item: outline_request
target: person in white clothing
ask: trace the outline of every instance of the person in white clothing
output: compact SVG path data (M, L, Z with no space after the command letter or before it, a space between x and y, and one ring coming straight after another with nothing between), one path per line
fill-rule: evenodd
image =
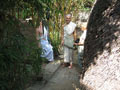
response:
M76 33L75 32L76 24L71 21L71 14L67 14L65 18L66 20L66 24L63 26L64 32L62 39L62 40L61 44L64 45L64 64L62 65L66 66L70 66L68 67L71 68L72 68L72 64L73 54L73 48L71 48L65 45L65 41L66 37L67 37L71 36L72 37L67 39L75 40L76 38L75 37ZM73 43L74 45L74 40ZM69 65L69 64L70 64L71 65Z
M82 24L84 25L81 25L82 34L81 34L79 39L79 43L74 43L74 45L78 46L78 63L80 67L81 68L82 68L82 64L83 56L84 46L84 42L86 37L87 29L86 28L87 24Z
M36 30L36 39L41 41L39 42L38 46L42 48L42 53L41 57L45 57L49 62L54 60L53 49L52 45L49 43L48 38L48 30L47 29L43 24L41 20L40 25Z

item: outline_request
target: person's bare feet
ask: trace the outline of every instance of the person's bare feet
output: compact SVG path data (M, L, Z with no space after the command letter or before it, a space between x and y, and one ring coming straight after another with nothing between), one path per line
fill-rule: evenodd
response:
M67 68L71 69L72 67L72 65L71 65Z
M62 65L63 67L67 67L71 64L67 63L63 63Z

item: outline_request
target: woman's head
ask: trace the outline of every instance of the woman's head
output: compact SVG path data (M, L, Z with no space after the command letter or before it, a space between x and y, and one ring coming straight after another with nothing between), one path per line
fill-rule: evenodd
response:
M80 28L82 31L87 30L87 23L82 23L80 26Z

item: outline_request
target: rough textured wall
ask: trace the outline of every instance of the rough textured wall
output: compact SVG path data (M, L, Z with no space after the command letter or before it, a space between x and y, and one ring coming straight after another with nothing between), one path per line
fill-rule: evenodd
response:
M120 90L120 0L97 0L90 17L88 24L88 30L86 39L85 43L84 60L84 70L82 80L81 80L84 85L92 89L88 89L90 90Z

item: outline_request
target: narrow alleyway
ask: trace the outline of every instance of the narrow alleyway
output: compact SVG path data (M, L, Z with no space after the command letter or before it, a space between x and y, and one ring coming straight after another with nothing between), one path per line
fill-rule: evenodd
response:
M48 64L44 67L44 84L40 82L37 82L26 90L79 90L80 85L79 80L79 67L78 69L77 65L73 65L75 66L71 69L70 69L67 67L62 67L61 64L62 60L57 60L53 62Z

